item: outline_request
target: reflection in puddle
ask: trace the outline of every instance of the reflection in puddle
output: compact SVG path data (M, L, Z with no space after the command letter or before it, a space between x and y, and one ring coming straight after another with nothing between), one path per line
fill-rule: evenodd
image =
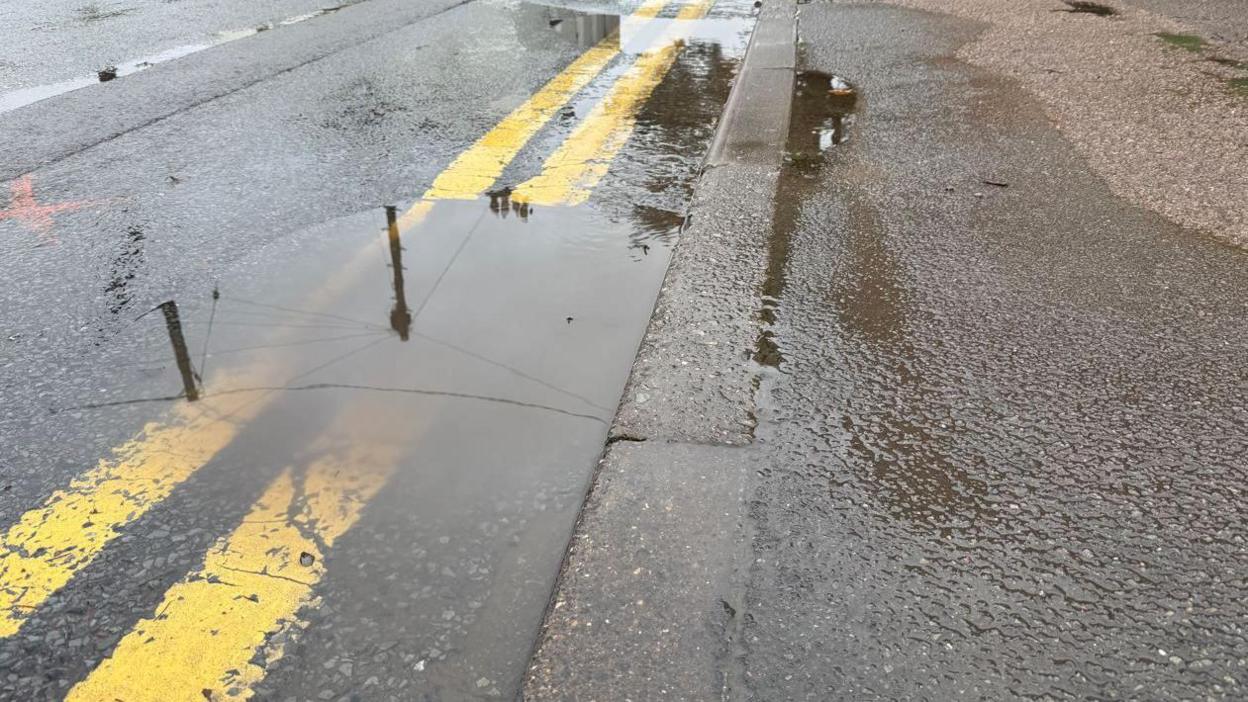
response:
M1112 16L1118 14L1117 10L1109 6L1100 3L1083 0L1062 0L1068 7L1065 11L1071 13L1075 13L1092 14L1097 16L1106 17Z
M558 35L570 38L575 45L581 48L589 48L611 34L619 31L621 23L620 15L584 13L563 8L532 6L546 12L548 26Z
M537 51L549 50L552 46L565 45L571 48L583 50L602 45L619 50L624 26L634 27L630 19L617 14L588 12L561 6L550 5L534 2L520 2L511 13L511 21L516 25L516 37L524 47Z
M526 0L518 5L514 15L521 43L536 48L547 48L552 38L561 39L576 47L583 49L598 45L606 39L624 54L635 54L650 50L661 44L680 41L688 45L697 43L714 44L735 55L740 54L753 21L745 17L690 18L682 19L654 16L639 9L640 14L619 14L587 11ZM687 3L682 9L689 10L696 3Z
M796 130L792 129L786 149L789 159L795 161L808 159L819 162L818 154L846 142L849 137L849 129L853 122L858 95L853 86L842 78L813 71L802 71L797 74L795 89L797 93L795 98L802 111Z
M511 188L502 188L488 193L490 212L496 216L504 219L514 213L522 221L528 221L529 216L533 209L529 203L510 199L513 192Z
M844 143L848 137L848 128L852 123L857 94L853 87L843 80L834 76L817 76L806 72L798 79L807 81L807 90L826 90L828 114L826 121L819 131L819 149L825 150ZM827 82L826 88L822 84L825 78Z
M391 328L397 333L401 341L409 341L412 317L407 305L405 287L403 276L402 249L400 233L397 222L397 208L393 206L386 206L387 233L392 273L395 302L389 315Z
M199 399L199 389L195 374L192 368L190 358L182 328L178 307L175 301L170 300L159 306L164 317L176 363L182 382L185 399L189 402L193 402Z
M776 342L773 328L777 321L777 310L784 291L791 239L798 226L802 202L814 195L807 182L816 177L827 161L823 152L831 147L845 142L858 97L853 87L843 79L814 71L800 71L796 77L790 126L786 141L786 167L781 175L772 232L769 240L767 265L761 292L763 303L759 316L763 329L757 342L754 361L767 366L779 367L784 358Z

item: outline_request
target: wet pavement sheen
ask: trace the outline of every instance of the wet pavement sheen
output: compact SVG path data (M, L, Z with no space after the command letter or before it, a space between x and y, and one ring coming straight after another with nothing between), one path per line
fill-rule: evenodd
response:
M1248 315L1246 254L1116 200L1016 85L960 63L953 54L976 30L947 18L881 7L807 5L803 11L806 67L844 77L858 92L848 140L822 152L815 148L827 113L799 98L788 166L779 193L769 289L774 297L759 358L766 363L758 437L771 453L755 480L753 556L745 617L744 679L754 699L1239 699L1245 694L1246 633L1244 484L1248 474Z

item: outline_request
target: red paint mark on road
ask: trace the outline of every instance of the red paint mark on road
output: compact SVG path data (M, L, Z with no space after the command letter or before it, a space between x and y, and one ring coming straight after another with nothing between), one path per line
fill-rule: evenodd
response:
M0 211L0 220L16 220L29 230L38 234L42 237L55 241L52 231L55 225L53 214L83 209L100 204L100 201L70 201L52 204L42 204L35 200L32 177L27 175L10 183L10 200L7 208Z

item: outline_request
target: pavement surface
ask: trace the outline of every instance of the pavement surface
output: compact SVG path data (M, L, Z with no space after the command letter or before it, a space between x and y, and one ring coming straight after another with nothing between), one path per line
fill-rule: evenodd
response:
M803 14L807 68L844 76L860 91L846 142L781 184L776 237L786 239L785 283L773 331L781 359L759 436L784 452L760 468L751 514L756 527L746 607L746 680L763 699L822 699L830 689L852 698L1235 698L1245 682L1242 588L1246 571L1242 487L1248 462L1244 391L1248 386L1248 315L1245 254L1114 197L1017 85L950 59L977 28L941 17L884 8L815 6Z
M898 0L900 5L959 18L980 28L975 37L960 47L953 57L979 68L1017 81L1117 196L1187 227L1239 246L1248 246L1248 215L1240 203L1248 189L1248 173L1240 166L1248 157L1248 110L1243 109L1248 90L1248 46L1213 40L1207 22L1192 24L1186 3L1170 3L1164 15L1123 4L1092 4L1100 12L1071 12L1068 4L1046 0L1024 0L1007 4L985 0ZM1216 4L1226 13L1240 12L1237 2Z
M1189 2L1174 2L1170 0L1127 0L1128 5L1145 9L1151 12L1176 19L1188 25L1200 34L1214 41L1233 45L1241 51L1248 51L1248 15L1241 4L1225 0L1197 0Z
M515 696L574 524L680 228L694 181L753 23L751 7L697 2L555 6L515 2L409 2L371 0L337 8L297 3L153 3L6 7L19 42L5 42L0 124L0 300L0 700L490 699ZM106 62L120 69L110 81L94 74Z
M990 16L969 20L968 1L939 14L881 4L811 3L794 7L801 42L784 164L732 159L704 175L629 386L602 469L584 512L525 689L531 699L945 700L950 699L1242 699L1247 684L1244 588L1248 570L1243 487L1248 467L1248 312L1245 250L1227 243L1226 231L1184 228L1119 189L1056 113L1063 106L979 49L989 36L1003 51L1009 36ZM762 227L725 202L772 203ZM1180 153L1172 169L1152 174L1160 181L1195 164ZM1105 21L1048 10L1048 22ZM1167 71L1171 48L1157 43L1155 70ZM1176 112L1224 113L1192 102ZM1216 89L1217 75L1191 90ZM1089 106L1097 125L1113 120ZM1226 211L1243 217L1243 197Z

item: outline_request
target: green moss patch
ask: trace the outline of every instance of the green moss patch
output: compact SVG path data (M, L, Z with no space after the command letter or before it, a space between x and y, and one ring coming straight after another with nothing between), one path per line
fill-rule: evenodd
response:
M1154 34L1163 41L1173 46L1192 52L1199 52L1205 48L1206 44L1205 40L1199 36L1187 34L1176 34L1161 32Z

